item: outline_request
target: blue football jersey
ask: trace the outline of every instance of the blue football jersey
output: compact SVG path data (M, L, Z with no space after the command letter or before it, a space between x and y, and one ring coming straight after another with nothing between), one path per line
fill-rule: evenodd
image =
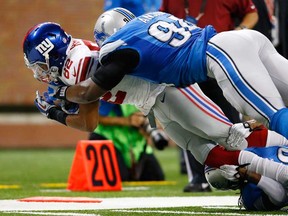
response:
M288 163L288 147L284 146L278 147L280 146L271 146L273 147L259 148L254 147L248 148L246 150L254 153L263 158L267 158L276 162L282 163L287 165ZM249 183L245 185L241 191L242 199L243 200L243 204L247 210L257 210L253 204L258 198L265 195L265 193L259 188L254 184L250 183ZM269 206L266 206L267 210L269 210Z
M196 82L201 82L207 80L206 57L206 49L208 40L216 34L215 30L212 26L208 26L202 29L187 21L177 18L173 15L161 12L151 12L138 17L129 22L118 31L105 40L100 52L100 62L103 57L116 50L128 48L136 50L139 53L140 59L138 66L134 69L130 75L138 76L156 83L163 83L172 84L178 87L187 86Z

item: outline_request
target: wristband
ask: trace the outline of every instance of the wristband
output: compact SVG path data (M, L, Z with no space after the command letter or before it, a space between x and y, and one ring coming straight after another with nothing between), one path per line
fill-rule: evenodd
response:
M69 114L67 114L63 111L56 108L57 107L53 107L51 108L50 108L48 112L48 116L46 116L50 119L56 120L57 121L65 125L66 125L66 119L68 115Z
M55 95L53 95L53 97L63 100L67 100L66 97L66 92L68 88L68 86L63 86L59 87L56 91Z

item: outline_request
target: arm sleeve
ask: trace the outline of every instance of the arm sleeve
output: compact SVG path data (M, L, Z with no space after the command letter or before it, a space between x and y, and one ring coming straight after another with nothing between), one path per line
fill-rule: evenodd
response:
M125 74L127 74L131 73L134 68L138 65L139 61L139 55L137 51L130 49L121 49L123 50L118 50L111 53L104 57L105 58L101 60L102 65L98 68L91 78L95 83L103 89L108 90L110 90L118 84L123 78Z
M262 176L257 186L265 192L269 198L272 203L277 206L280 206L287 202L287 193L283 186L278 182L274 180L264 176Z

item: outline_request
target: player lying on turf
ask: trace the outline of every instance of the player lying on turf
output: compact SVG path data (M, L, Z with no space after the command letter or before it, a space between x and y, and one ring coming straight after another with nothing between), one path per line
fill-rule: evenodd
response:
M241 195L239 199L239 203L240 207L243 206L248 210L257 210L261 211L272 210L277 210L282 208L288 205L288 192L287 185L283 185L275 180L259 174L248 170L249 164L245 166L223 165L218 169L206 167L205 170L205 175L209 183L215 188L222 190L227 190L231 189L233 190L240 189ZM274 147L258 148L247 148L246 150L254 153L261 157L266 158L267 163L271 160L288 165L288 146L277 147L279 146L272 146Z
M263 128L254 131L246 124L237 124L233 126L217 105L204 95L195 84L186 88L176 88L151 83L133 76L126 76L119 84L103 96L103 100L116 103L130 103L135 105L147 115L152 109L168 136L184 149L189 149L200 163L216 167L225 164L233 164L237 165L249 162L252 164L248 169L255 170L258 166L263 167L262 171L272 178L276 178L277 171L281 164L270 162L271 166L265 167L263 159L247 151L223 151L215 147L215 142L220 143L230 150L244 149L252 143L260 146L287 145L287 140L278 134ZM91 42L73 38L69 35L58 25L54 23L42 23L30 29L25 37L23 45L26 65L33 71L36 79L49 84L53 91L53 85L72 85L88 78L97 66L98 48ZM98 101L87 105L80 104L78 112L72 111L73 115L68 113L61 106L54 103L54 98L45 93L46 97L37 95L35 103L39 110L46 116L68 126L83 130L92 131L97 127L98 117ZM288 181L288 176L283 175L282 182ZM72 104L74 109L78 104ZM288 172L285 168L282 172Z

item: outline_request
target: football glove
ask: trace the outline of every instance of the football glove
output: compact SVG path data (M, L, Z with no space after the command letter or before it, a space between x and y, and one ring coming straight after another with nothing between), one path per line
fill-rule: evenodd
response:
M222 176L228 180L235 182L237 182L239 180L236 176L238 172L237 169L238 166L232 165L223 165L221 166L220 167L220 172Z
M58 105L58 104L60 105L62 110L67 114L78 114L79 112L79 105L75 103L63 100L64 99L59 99L53 96L57 93L57 91L60 87L64 87L66 86L61 86L49 85L48 88L49 99L51 100ZM59 103L56 102L58 101Z
M48 92L49 98L50 100L55 101L58 99L54 97L55 94L58 87L53 85L49 85L47 89L47 94Z
M70 102L63 100L61 100L61 109L67 114L78 114L79 112L79 105L75 103Z
M240 180L245 180L245 176L241 176L241 174L239 172L239 168L241 168L245 167L249 165L249 163L241 165L238 166L234 165L224 165L220 166L220 171L222 176L231 181L236 182Z
M242 123L238 123L233 125L232 125L229 131L229 135L226 141L228 145L227 147L226 145L226 149L231 150L242 150L248 147L248 143L246 139L252 132L253 131L249 128L251 127L246 127L246 124Z
M54 107L56 107L56 106L53 102L53 101L49 99L49 95L48 92L44 92L42 97L39 92L40 91L36 91L36 97L34 101L34 103L40 112L42 114L48 118L49 118L49 110Z

